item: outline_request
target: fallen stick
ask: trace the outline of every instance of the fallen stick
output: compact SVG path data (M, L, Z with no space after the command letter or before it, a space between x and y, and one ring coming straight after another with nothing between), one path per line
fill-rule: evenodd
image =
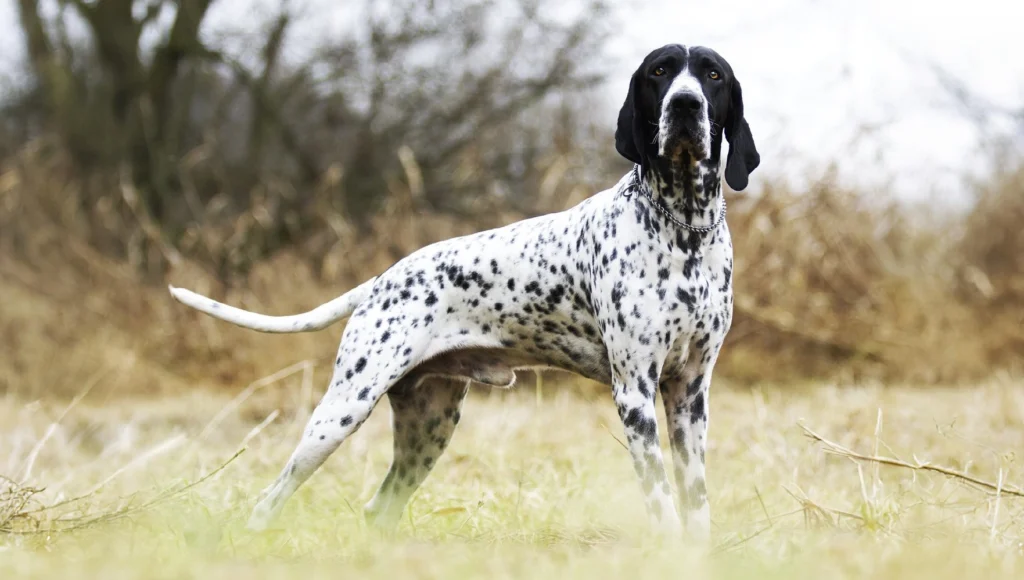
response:
M824 445L826 452L859 461L864 461L919 471L929 471L964 481L978 488L994 493L1019 497L1024 497L1024 491L1017 487L1009 486L1004 483L999 484L980 479L954 469L922 462L916 459L913 463L890 457L875 455L866 455L856 452L823 437L804 425L800 424L806 436Z

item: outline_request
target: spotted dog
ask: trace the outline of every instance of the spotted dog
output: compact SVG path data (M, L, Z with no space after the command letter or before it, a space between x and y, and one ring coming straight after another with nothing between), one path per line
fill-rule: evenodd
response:
M254 509L249 527L262 530L281 510L287 499L366 418L386 393L391 407L394 436L393 460L386 477L365 510L371 523L395 526L409 498L436 464L460 419L460 409L471 381L502 388L513 385L517 369L558 368L610 385L652 523L671 533L685 528L697 537L708 536L710 520L705 480L708 397L713 368L732 319L732 249L720 176L735 190L742 190L760 161L744 113L741 87L729 64L711 48L670 45L651 52L635 72L619 115L615 139L617 151L636 166L615 185L569 210L430 245L406 257L375 278L309 313L288 317L272 317L239 310L181 289L170 289L176 300L229 322L270 333L315 330L351 315L334 362L333 377L289 461ZM677 513L660 447L655 402L659 392L665 408L679 502ZM723 136L729 143L728 157L722 162Z

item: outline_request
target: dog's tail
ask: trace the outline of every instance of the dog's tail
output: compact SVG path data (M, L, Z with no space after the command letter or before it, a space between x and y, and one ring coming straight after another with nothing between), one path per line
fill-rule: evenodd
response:
M170 293L178 302L216 318L253 330L269 333L296 333L320 330L351 315L358 305L368 296L376 278L371 279L346 293L305 313L287 316L274 316L255 313L227 305L185 289L169 286Z

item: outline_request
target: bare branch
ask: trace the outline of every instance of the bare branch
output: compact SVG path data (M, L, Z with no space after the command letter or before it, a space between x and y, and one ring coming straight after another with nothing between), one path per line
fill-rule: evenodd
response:
M913 463L890 457L875 455L866 455L851 450L823 437L804 425L800 424L806 436L822 444L828 453L855 460L875 463L919 471L925 471L937 473L965 482L978 488L989 492L1013 495L1017 497L1024 497L1024 490L1003 484L986 481L954 469L922 462L916 459Z

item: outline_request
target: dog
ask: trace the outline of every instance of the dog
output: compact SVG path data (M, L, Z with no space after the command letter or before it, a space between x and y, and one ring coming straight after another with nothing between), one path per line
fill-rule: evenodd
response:
M264 529L279 514L288 498L366 418L386 393L391 407L394 439L393 462L378 491L364 508L369 522L388 528L396 525L409 499L439 459L460 419L462 403L472 382L504 388L512 386L518 369L559 368L610 385L651 521L655 529L705 538L711 533L705 474L709 387L715 362L732 321L732 248L721 185L722 175L733 190L743 190L760 160L745 116L741 86L727 61L709 47L669 45L650 52L633 75L618 120L614 145L635 167L614 186L565 211L529 219L497 229L435 243L409 255L378 276L305 315L274 317L240 310L171 286L174 299L215 317L263 332L313 331L350 316L334 364L332 379L286 466L252 511L249 528ZM677 511L660 446L655 403L659 392L665 408L679 503ZM723 165L723 137L730 145Z

